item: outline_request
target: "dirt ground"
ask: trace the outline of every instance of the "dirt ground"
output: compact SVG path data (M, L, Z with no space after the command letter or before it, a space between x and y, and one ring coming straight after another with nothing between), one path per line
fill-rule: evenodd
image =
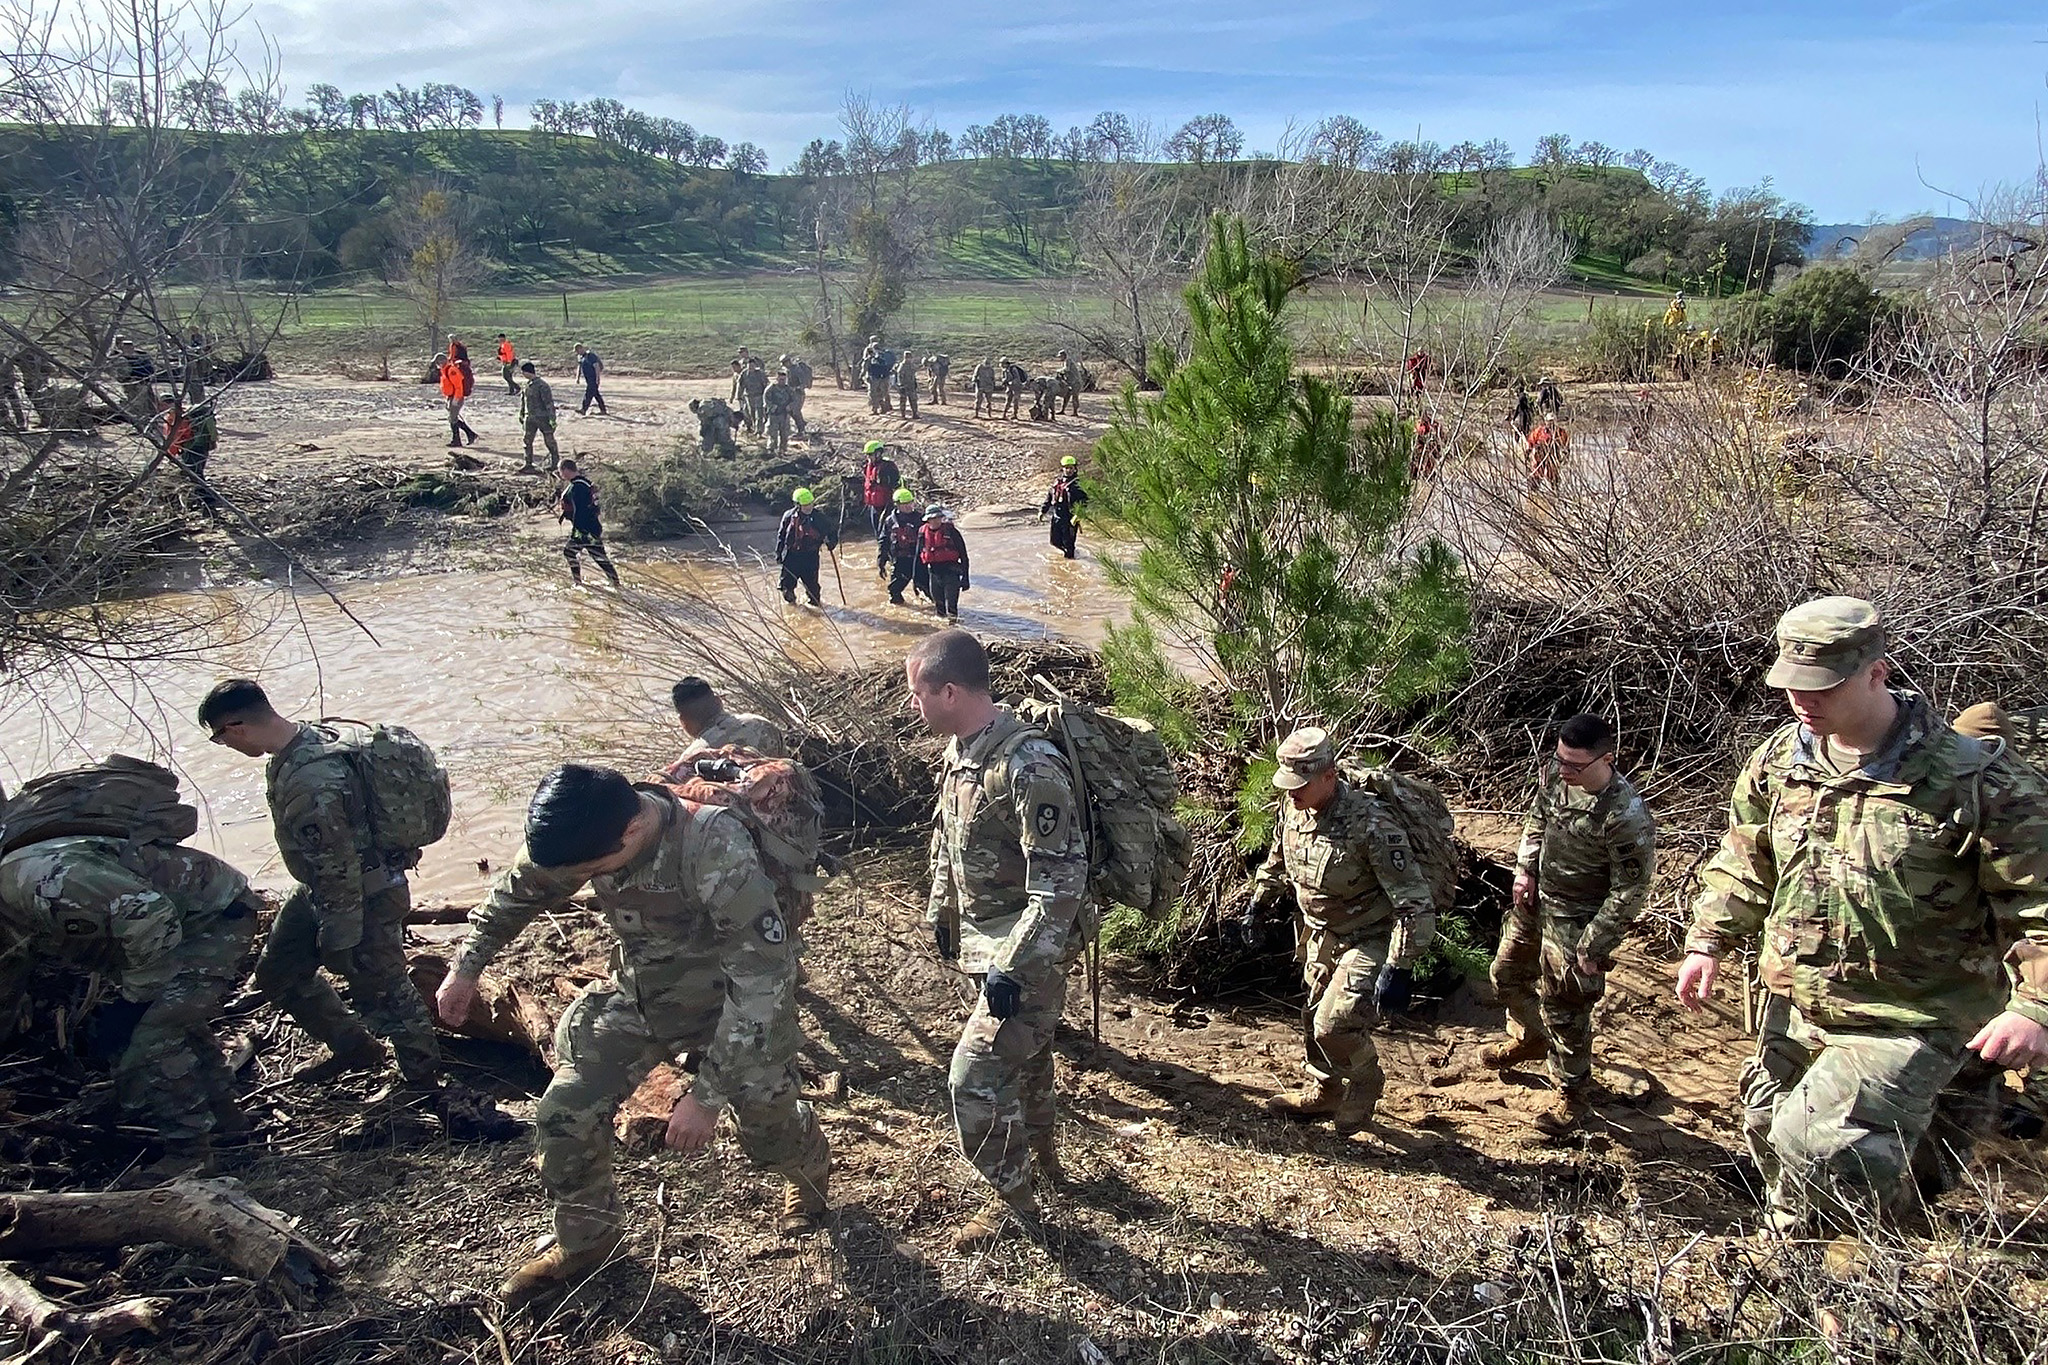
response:
M343 1255L344 1277L297 1308L194 1268L160 1344L85 1348L72 1359L370 1361L1298 1361L1444 1358L1355 1353L1374 1324L1472 1335L1475 1350L1508 1330L1489 1306L1542 1290L1528 1247L1562 1228L1602 1291L1658 1263L1664 1298L1703 1316L1725 1298L1731 1264L1750 1264L1755 1206L1732 1115L1735 1073L1746 1050L1735 1000L1697 1021L1679 1015L1668 994L1669 967L1630 945L1600 1011L1601 1080L1610 1093L1583 1137L1545 1141L1528 1122L1549 1093L1538 1067L1498 1076L1475 1062L1498 1017L1465 988L1392 1027L1381 1044L1391 1082L1375 1124L1349 1138L1267 1117L1260 1101L1299 1080L1300 1039L1291 1001L1253 997L1196 1003L1154 995L1110 965L1097 1044L1078 966L1060 1042L1058 1139L1068 1182L1050 1195L1047 1240L1010 1239L979 1255L953 1253L949 1235L981 1199L975 1175L955 1154L945 1100L946 1063L971 998L968 985L927 950L917 850L864 855L856 882L836 881L807 932L803 1070L835 1155L830 1228L791 1242L776 1236L780 1183L747 1167L729 1125L702 1157L621 1152L617 1172L634 1234L619 1260L540 1322L501 1322L490 1292L509 1267L541 1245L550 1224L527 1145L418 1144L360 1154L333 1150L333 1136L360 1107L365 1085L308 1095L286 1077L317 1050L266 1011L254 1016L254 1081L269 1143L231 1170L252 1194ZM574 910L536 923L486 980L515 980L556 1015L578 984L604 974L608 937L593 912ZM457 1043L467 1076L527 1116L543 1072L504 1050ZM167 1273L159 1257L111 1268L84 1258L38 1264L50 1293L78 1284L97 1294ZM2002 1146L1997 1169L2020 1207L2048 1189L2040 1151ZM417 951L446 954L464 930L439 924L418 930ZM657 1074L650 1112L661 1113L676 1091Z
M482 372L463 414L480 438L460 452L482 468L452 469L443 401L429 385L294 373L231 389L221 401L221 440L208 474L259 526L318 570L345 578L500 567L550 553L559 529L552 513L553 479L518 475L523 459L516 400L493 371ZM821 475L856 472L867 440L882 439L918 491L964 509L1039 501L1063 454L1084 454L1104 428L1109 396L1091 393L1084 398L1085 421L1069 417L1051 423L978 419L957 387L948 405L925 405L918 420L871 416L862 391L813 387L806 402L808 435L790 448L817 461ZM697 425L688 400L727 394L727 380L624 375L605 378L608 414L577 415L580 384L555 377L560 450L589 468L602 493L609 467L682 453L696 459ZM225 551L230 540L249 559L264 565L276 552L230 524L211 547ZM422 474L443 475L455 484L448 498L428 502L408 487ZM220 581L238 572L218 555L201 581ZM742 452L763 452L766 444L742 435Z

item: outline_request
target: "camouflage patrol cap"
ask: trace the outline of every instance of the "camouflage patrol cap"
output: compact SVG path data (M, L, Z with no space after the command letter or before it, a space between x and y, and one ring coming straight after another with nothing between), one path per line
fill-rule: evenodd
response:
M1304 727L1295 731L1281 741L1276 751L1277 766L1272 778L1273 786L1284 790L1301 788L1335 766L1334 750L1328 731L1319 727Z
M1779 655L1766 677L1767 687L1808 691L1824 691L1836 687L1884 655L1887 641L1879 613L1871 603L1855 597L1829 596L1804 603L1786 612L1776 627Z

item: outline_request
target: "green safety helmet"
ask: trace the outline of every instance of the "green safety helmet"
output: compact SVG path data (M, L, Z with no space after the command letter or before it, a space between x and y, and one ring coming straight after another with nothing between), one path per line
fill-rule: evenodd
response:
M864 447L864 453L871 454L882 452L885 448L885 443L880 440L870 440Z
M797 506L810 506L814 501L814 495L811 489L800 487L794 491L793 500Z
M1061 458L1061 466L1070 468L1077 466L1078 462L1076 458L1070 454Z
M914 494L908 488L898 488L893 495L894 502L898 504L907 504L914 501Z

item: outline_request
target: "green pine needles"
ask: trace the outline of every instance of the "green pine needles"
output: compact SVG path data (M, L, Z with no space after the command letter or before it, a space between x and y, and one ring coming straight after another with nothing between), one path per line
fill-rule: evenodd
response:
M1242 221L1216 215L1202 272L1184 291L1192 342L1185 361L1163 353L1153 363L1164 392L1142 396L1128 386L1096 455L1103 474L1089 507L1138 546L1135 559L1109 565L1110 578L1133 599L1133 625L1113 631L1107 654L1120 702L1173 730L1186 690L1166 661L1170 650L1192 655L1229 685L1248 731L1270 736L1311 721L1346 729L1368 716L1399 713L1457 683L1466 673L1471 594L1461 565L1441 539L1409 527L1411 437L1394 414L1375 415L1354 430L1351 401L1317 378L1295 375L1283 318L1296 278L1286 262L1250 250Z

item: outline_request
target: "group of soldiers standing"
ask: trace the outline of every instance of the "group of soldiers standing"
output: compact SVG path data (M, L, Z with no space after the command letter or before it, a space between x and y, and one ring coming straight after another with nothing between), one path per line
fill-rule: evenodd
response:
M1744 1133L1765 1180L1769 1229L1854 1231L1953 1185L2007 1069L2048 1064L2048 785L2019 752L2048 719L1978 707L1963 734L1892 682L1885 627L1868 602L1834 596L1785 613L1769 684L1784 690L1794 718L1758 747L1734 785L1728 831L1705 873L1676 987L1686 1009L1702 1009L1729 954L1760 945L1764 997L1757 1048L1740 1081ZM785 1178L782 1231L801 1236L827 1216L831 1148L800 1088L797 990L809 893L778 874L754 827L704 787L757 765L798 773L781 726L725 709L709 682L686 677L671 698L688 746L656 782L581 762L555 767L532 794L519 855L478 908L433 1007L450 1028L469 1020L489 965L526 926L588 887L617 940L613 978L588 985L560 1020L556 1070L534 1114L541 1181L554 1205L555 1242L514 1269L500 1291L511 1308L576 1283L616 1253L626 1230L612 1178L612 1120L654 1065L681 1059L693 1078L666 1125L671 1150L700 1151L730 1110L749 1161ZM1071 970L1098 925L1087 833L1099 818L1061 742L993 698L986 650L969 632L945 628L920 640L904 663L910 708L948 743L939 769L926 916L937 955L973 981L976 998L947 1070L954 1134L988 1194L953 1239L964 1250L1041 1225L1038 1191L1063 1179L1056 1142L1054 1048ZM267 761L266 788L280 851L295 882L257 957L257 989L329 1050L300 1081L385 1068L388 1042L399 1073L359 1140L393 1140L410 1119L459 1137L502 1138L514 1124L446 1079L426 1003L404 974L407 870L447 826L447 782L429 750L400 728L285 719L253 680L218 683L196 712L213 741ZM103 970L140 1015L115 1069L117 1095L180 1162L201 1163L249 1131L210 1023L235 985L264 907L237 871L180 843L196 829L144 804L126 838L14 836L50 791L31 782L8 809L0 894L7 962L44 954ZM1407 1010L1444 901L1423 841L1374 773L1342 766L1335 737L1310 726L1278 744L1273 781L1283 803L1271 850L1252 881L1255 906L1293 905L1304 978L1305 1089L1269 1100L1273 1112L1351 1130L1373 1123L1386 1082L1373 1037L1385 1016ZM1510 1027L1484 1060L1497 1068L1547 1058L1557 1098L1534 1122L1559 1137L1594 1117L1593 1010L1655 874L1656 822L1617 762L1613 723L1588 714L1566 721L1542 767L1516 858L1512 904L1492 972ZM125 781L151 766L114 758L103 773ZM345 1006L322 971L350 987Z

